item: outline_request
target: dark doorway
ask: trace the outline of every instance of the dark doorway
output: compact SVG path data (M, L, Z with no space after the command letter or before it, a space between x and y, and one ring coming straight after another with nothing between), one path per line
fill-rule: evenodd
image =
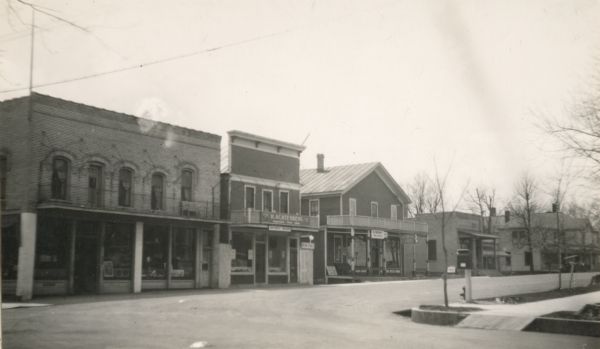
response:
M378 274L381 272L382 268L381 262L382 252L382 240L376 239L372 239L371 242L371 270L373 274Z
M290 283L297 283L298 281L298 251L297 246L298 240L296 239L290 239Z
M264 242L257 241L255 246L256 250L255 260L256 266L255 283L266 283L266 247Z
M97 279L98 267L98 235L92 224L82 224L82 229L77 232L75 242L75 255L74 278L74 292L78 294L95 293L98 291Z

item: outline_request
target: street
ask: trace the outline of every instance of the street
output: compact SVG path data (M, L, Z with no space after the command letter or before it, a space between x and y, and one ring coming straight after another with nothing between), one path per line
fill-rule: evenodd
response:
M416 280L406 281L286 288L179 291L125 295L36 299L36 303L53 303L53 306L2 310L4 348L188 348L195 342L197 347L232 348L468 348L476 347L497 348L594 348L600 345L599 338L506 331L493 331L439 327L416 324L391 312L425 304L440 304L442 300L442 280ZM475 297L506 294L520 285L530 288L535 284L543 288L543 283L533 277L507 277L491 278L474 278ZM464 279L449 280L450 301L459 301L459 292Z

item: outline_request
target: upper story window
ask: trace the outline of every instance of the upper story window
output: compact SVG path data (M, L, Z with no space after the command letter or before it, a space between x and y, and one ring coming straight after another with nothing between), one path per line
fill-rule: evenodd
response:
M164 181L165 183L164 175L159 173L153 173L151 181L151 210L160 210L164 209Z
M255 209L255 188L251 186L246 186L245 189L245 208L248 209Z
M289 212L289 192L285 191L280 191L279 196L280 200L280 212L283 213L288 214Z
M0 156L0 207L3 209L7 208L6 207L6 197L7 184L6 186L7 181L8 165L7 157L5 156Z
M193 183L193 171L188 169L184 169L182 172L181 177L181 200L184 201L192 201Z
M390 216L392 220L397 220L398 218L398 206L396 205L391 205L391 214Z
M357 214L357 202L355 198L350 198L349 201L349 215L352 216L356 216Z
M378 217L378 203L376 202L371 202L371 217Z
M266 211L273 211L273 194L272 190L264 190L262 191L263 195L263 210Z
M319 206L319 201L318 199L314 199L309 201L309 216L319 216L320 207Z
M98 164L90 164L88 171L88 203L92 206L102 206L103 182L103 169L102 165Z
M118 200L118 205L123 206L130 207L132 202L131 198L133 178L133 171L127 168L121 168L119 172L119 177Z
M54 157L52 164L51 193L51 197L54 199L67 200L67 195L69 167L69 162L66 158L60 157Z

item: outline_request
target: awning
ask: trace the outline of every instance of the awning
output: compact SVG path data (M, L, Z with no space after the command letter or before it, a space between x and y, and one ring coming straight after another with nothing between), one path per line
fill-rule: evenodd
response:
M462 234L477 238L484 239L499 239L499 237L495 235L479 233L475 232L459 231L459 234Z

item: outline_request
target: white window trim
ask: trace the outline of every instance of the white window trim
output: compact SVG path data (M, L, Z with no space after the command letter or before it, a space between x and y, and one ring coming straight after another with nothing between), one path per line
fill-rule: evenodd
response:
M254 200L253 204L254 208L252 209L256 209L256 187L252 185L244 185L244 209L248 209L247 204L247 197L246 199L247 188L252 188L254 192Z
M271 194L271 210L270 212L274 211L273 189L262 189L262 210L265 211L266 211L265 206L265 198L264 194L267 192L270 192Z
M390 219L394 220L398 220L398 205L394 204L392 204L391 207L390 215ZM394 218L394 214L395 212L395 216Z
M349 198L349 213L348 211L349 216L356 216L357 214L357 200L354 198ZM354 210L354 214L352 214L352 207L354 206ZM354 205L353 205L352 203L354 203Z
M379 217L378 202L374 201L371 201L370 208L370 212L371 210L370 214L372 217L372 209L374 203L376 206L376 216L373 217Z
M287 193L287 212L285 212L285 214L289 214L290 212L290 208L289 204L290 200L290 192L287 190L280 190L279 193L279 211L280 213L284 213L281 209L281 194L283 193Z

